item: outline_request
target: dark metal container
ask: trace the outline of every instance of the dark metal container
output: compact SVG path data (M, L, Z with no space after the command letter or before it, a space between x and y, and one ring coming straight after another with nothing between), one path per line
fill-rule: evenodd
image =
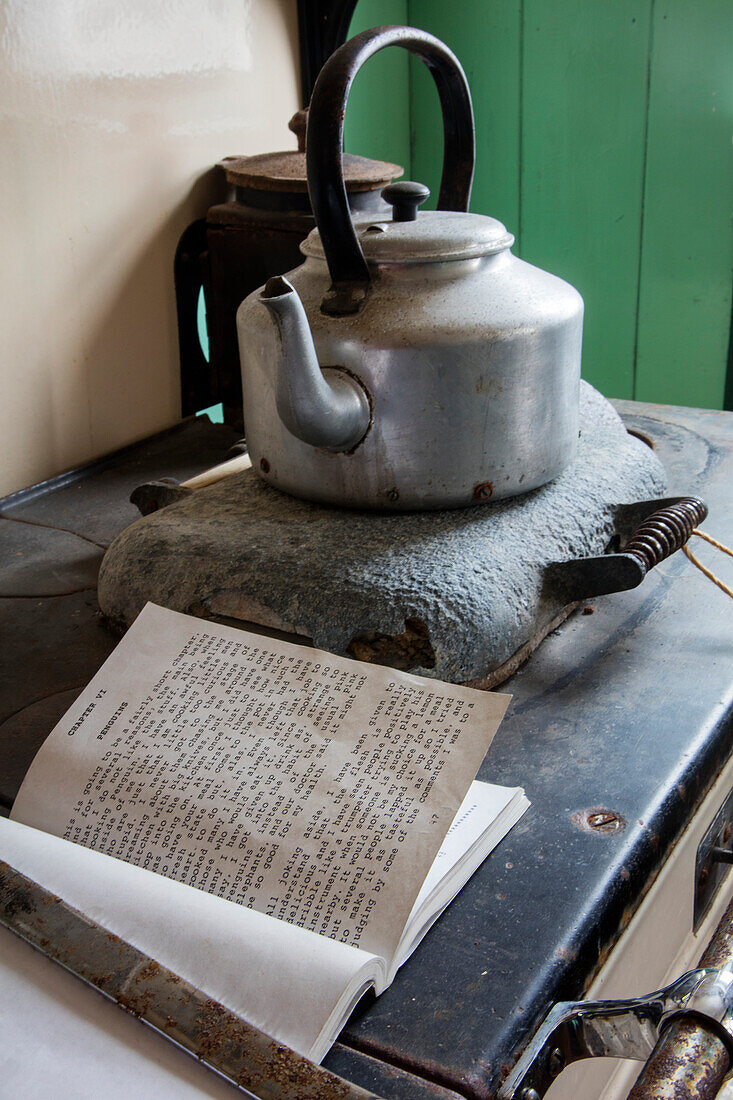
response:
M308 111L298 111L288 125L298 138L298 149L246 157L226 157L217 165L224 171L228 190L227 201L211 206L205 218L191 224L183 234L177 250L175 268L184 416L222 401L225 423L242 428L242 394L235 312L244 298L274 275L298 266L304 259L299 246L315 225L308 194L304 148ZM356 214L388 210L380 191L404 170L398 165L347 154L344 158L344 173L350 209ZM197 323L197 303L202 284L206 298L209 351L208 363L201 348Z

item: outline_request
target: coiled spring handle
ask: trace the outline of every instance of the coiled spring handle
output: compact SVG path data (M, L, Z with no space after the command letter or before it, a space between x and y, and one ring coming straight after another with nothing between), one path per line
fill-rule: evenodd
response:
M653 513L639 526L623 548L623 553L633 555L647 571L684 546L695 528L707 517L708 510L703 501L694 497L686 497Z
M650 569L675 552L685 546L693 531L707 516L708 510L704 502L696 497L679 497L619 506L615 509L616 530L621 534L632 529L620 552L553 563L547 567L546 576L548 583L559 592L564 602L569 603L633 588L640 584Z

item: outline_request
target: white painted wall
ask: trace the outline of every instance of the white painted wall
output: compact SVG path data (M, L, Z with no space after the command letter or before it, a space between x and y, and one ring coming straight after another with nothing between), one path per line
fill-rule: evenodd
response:
M220 178L210 167L224 155L294 147L286 122L299 105L296 0L29 0L0 0L0 495L21 488L172 424L179 418L178 352L172 274L174 248L183 229L222 194Z

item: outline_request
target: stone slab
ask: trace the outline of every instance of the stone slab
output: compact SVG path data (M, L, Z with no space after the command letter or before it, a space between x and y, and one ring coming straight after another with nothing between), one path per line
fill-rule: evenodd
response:
M577 461L552 483L521 497L461 510L383 515L325 507L287 496L266 485L250 469L136 522L113 541L101 566L98 591L101 610L115 626L128 626L148 600L191 614L254 622L307 637L319 648L409 669L418 673L455 682L477 681L501 666L562 613L562 599L544 584L544 568L553 561L602 553L614 533L613 506L662 496L666 487L664 470L650 447L628 433L613 406L585 383L581 395L581 431Z

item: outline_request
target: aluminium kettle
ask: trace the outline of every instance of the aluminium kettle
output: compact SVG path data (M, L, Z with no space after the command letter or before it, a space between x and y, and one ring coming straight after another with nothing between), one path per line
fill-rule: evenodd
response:
M293 495L323 503L363 509L406 510L462 507L522 494L555 478L574 458L577 443L583 301L578 292L562 280L520 260L510 252L514 237L496 219L468 212L475 153L472 105L465 75L453 53L433 35L410 27L379 27L356 36L333 53L320 72L311 101L306 144L308 187L317 226L300 246L306 261L286 277L276 276L242 302L237 317L247 440L254 468L270 484ZM342 173L343 120L350 86L357 71L370 56L391 44L405 47L426 62L438 87L444 122L444 163L437 211L417 212L429 192L420 184L404 182L387 186L382 195L392 207L392 218L350 214Z

